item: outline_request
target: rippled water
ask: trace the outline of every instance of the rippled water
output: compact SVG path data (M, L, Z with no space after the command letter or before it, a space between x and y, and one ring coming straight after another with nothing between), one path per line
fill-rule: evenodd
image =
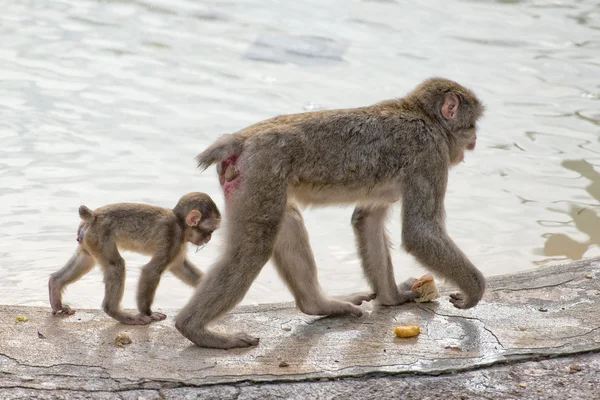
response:
M136 201L171 207L183 193L200 190L211 194L220 206L224 205L214 170L199 173L192 158L220 134L236 130L269 116L306 110L359 106L403 95L423 79L436 74L452 78L474 89L487 105L487 114L481 125L477 150L451 173L447 202L448 231L486 276L528 269L554 260L575 259L599 254L600 234L600 157L600 7L597 1L360 1L159 1L25 0L17 2L3 1L0 25L0 303L47 305L47 275L61 267L76 247L77 209L81 203L93 208L113 202ZM338 294L366 288L355 252L349 221L352 207L308 210L305 216L320 271L321 284L329 293ZM76 307L99 307L104 289L98 268L68 289L66 301ZM292 299L269 263L244 300L248 304ZM159 307L181 307L192 292L167 273L159 288L156 302ZM397 247L393 253L397 277L421 273L414 260L399 250L400 225L397 207L389 226ZM127 252L128 282L124 306L134 307L134 286L143 257ZM205 269L218 253L223 239L217 234L212 244L190 258Z

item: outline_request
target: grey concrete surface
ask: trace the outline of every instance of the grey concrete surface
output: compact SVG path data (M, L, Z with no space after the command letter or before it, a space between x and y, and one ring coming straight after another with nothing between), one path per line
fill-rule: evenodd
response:
M437 302L388 308L366 305L367 315L361 318L319 318L303 315L289 303L237 308L214 328L229 331L245 330L262 338L258 347L225 351L195 347L178 333L173 325L174 310L166 310L169 319L148 326L136 327L121 325L97 310L80 310L70 317L52 317L49 308L0 306L0 398L266 398L380 398L442 398L435 393L472 398L563 398L581 392L579 398L600 398L598 387L599 355L583 353L600 351L600 258L540 269L531 272L489 279L486 297L476 308L465 311L455 310L446 298L451 288L440 287L443 297ZM394 326L404 323L418 324L423 332L417 338L399 339L393 333ZM131 344L116 346L114 340L122 332L131 337ZM540 362L525 362L546 357L562 357ZM574 363L582 366L580 371L567 368ZM27 322L16 322L19 315L27 318Z
M141 400L217 399L230 400L269 399L317 399L321 400L336 399L389 399L450 400L454 399L485 400L513 399L526 400L594 400L600 398L600 355L596 354L563 357L535 362L516 363L439 376L374 374L361 377L291 382L243 382L228 384L198 386L170 383L161 385L157 382L144 388L126 388L112 390L107 387L96 390L47 389L43 390L24 387L13 387L0 391L0 397L5 400L26 399L108 399ZM581 371L573 372L571 365L578 365Z

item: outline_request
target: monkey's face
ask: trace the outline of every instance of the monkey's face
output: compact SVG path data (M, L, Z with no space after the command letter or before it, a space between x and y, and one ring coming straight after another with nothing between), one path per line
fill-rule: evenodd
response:
M207 244L212 239L212 234L220 225L220 218L213 215L203 215L199 210L192 210L188 215L186 219L185 240L198 246Z
M465 149L471 151L475 149L477 138L476 132L476 128L470 128L465 131L467 144L466 142Z
M475 128L469 128L458 131L460 132L455 135L458 139L453 152L451 149L451 159L450 166L454 166L464 161L465 155L465 151L471 151L475 150L477 137Z
M186 236L186 240L191 243L198 246L205 245L211 240L214 229L212 230L208 229L204 229L200 227L191 227L187 229Z

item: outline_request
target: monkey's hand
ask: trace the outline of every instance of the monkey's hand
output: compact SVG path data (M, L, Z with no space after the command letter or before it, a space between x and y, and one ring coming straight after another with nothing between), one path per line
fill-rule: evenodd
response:
M450 301L457 309L468 309L477 305L484 295L486 284L485 279L479 271L473 267L471 270L472 274L472 280L466 284L459 286L462 291L450 294Z
M384 306L396 306L401 305L408 302L414 302L414 300L420 296L420 294L412 291L411 288L412 284L418 279L412 277L399 284L394 288L389 289L384 293L377 293L377 299L379 303Z
M456 308L461 309L468 309L473 307L479 303L479 299L473 299L462 293L459 292L450 294L450 301Z
M420 297L420 294L409 290L403 290L402 285L398 285L398 289L393 298L385 300L381 295L377 297L380 304L386 306L396 306L404 304L410 302L414 302L416 298Z

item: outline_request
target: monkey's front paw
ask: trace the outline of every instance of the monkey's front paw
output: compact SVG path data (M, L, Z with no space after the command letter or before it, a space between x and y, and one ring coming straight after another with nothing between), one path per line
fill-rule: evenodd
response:
M73 315L75 312L75 310L71 309L69 306L63 305L56 308L53 308L52 313L54 315Z
M410 291L399 291L399 301L401 301L400 305L401 304L408 302L412 302L417 298L421 295L420 294L409 290Z
M468 309L473 307L480 301L478 300L474 300L470 298L464 294L459 292L455 293L450 294L450 300L449 300L454 306L455 307L459 309Z
M396 294L385 296L381 294L378 294L377 299L381 305L386 306L398 306L404 304L408 302L413 302L420 294L413 292L409 290L401 290L399 284L399 289Z
M150 319L151 317L152 321L158 321L163 320L167 318L167 315L162 313L157 312L152 312L150 315Z

